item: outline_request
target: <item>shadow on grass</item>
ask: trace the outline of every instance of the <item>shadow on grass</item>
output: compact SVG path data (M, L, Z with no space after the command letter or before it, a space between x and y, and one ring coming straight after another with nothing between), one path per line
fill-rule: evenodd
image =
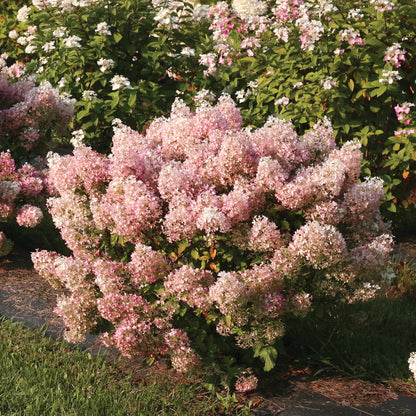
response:
M322 315L319 311L311 312L307 319L294 319L288 323L284 344L286 355L300 366L309 366L314 373L336 373L363 379L375 381L381 381L398 378L405 379L409 378L408 360L410 353L416 349L416 298L408 296L394 298L380 297L367 302L351 304L340 304L329 313Z

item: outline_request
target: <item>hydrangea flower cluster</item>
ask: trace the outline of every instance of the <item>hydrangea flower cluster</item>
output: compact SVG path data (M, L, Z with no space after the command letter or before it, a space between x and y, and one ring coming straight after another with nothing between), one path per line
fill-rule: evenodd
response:
M4 66L0 74L0 135L2 139L0 150L11 150L15 158L27 160L29 154L41 155L41 147L45 145L48 136L52 130L60 133L64 133L73 116L75 101L59 94L58 90L54 88L46 81L37 86L33 78L23 78L13 74L12 67L19 64L15 64L10 67Z
M43 218L43 211L36 205L44 205L46 190L46 175L44 171L35 168L32 164L26 163L20 168L16 168L16 164L10 152L0 152L0 222L9 220L15 218L17 222L20 226L33 228L40 223ZM0 233L0 256L7 255L12 246L11 242L7 239L3 233Z
M409 365L409 369L411 372L416 383L416 352L412 352L408 360Z
M401 45L398 43L394 43L388 48L387 48L384 59L387 63L393 63L396 68L399 68L405 60L406 58L405 59L406 50L401 48Z
M222 96L216 106L202 105L194 113L180 100L175 101L170 117L155 119L143 135L116 121L111 154L106 157L81 144L74 149L73 155L50 157L48 180L55 193L48 203L55 223L74 256L68 257L44 251L32 254L36 270L53 285L65 287L69 293L59 300L57 310L67 325L66 339L77 342L93 327L105 328L104 341L117 347L125 355L170 356L173 366L182 372L201 363L196 335L183 324L201 318L220 337L235 340L234 348L270 348L283 333L286 313L306 314L313 305L314 297L322 292L321 280L339 289L336 299L347 302L368 295L368 282L379 277L391 248L392 238L387 227L382 221L378 210L383 193L380 179L372 179L359 184L361 154L358 142L347 142L341 149L336 146L332 128L326 119L300 138L290 123L274 117L256 131L242 130L242 116L230 96ZM239 390L248 390L256 384L255 376L249 374L238 381Z
M200 56L200 63L208 68L205 72L206 76L213 74L218 70L217 66L224 64L231 65L233 61L245 56L254 56L258 53L264 52L264 39L269 40L272 33L277 39L287 43L292 32L296 32L301 44L301 49L308 51L313 51L317 42L325 35L325 30L321 19L330 19L329 14L338 10L330 1L323 1L318 4L302 0L284 0L276 2L269 6L267 2L261 1L255 1L235 0L230 7L226 2L218 2L210 7L208 14L211 20L210 28L213 33L214 47L215 53L208 53ZM365 45L360 33L351 28L339 32L339 42L346 41L350 45ZM232 30L237 30L240 38L238 43L230 34Z

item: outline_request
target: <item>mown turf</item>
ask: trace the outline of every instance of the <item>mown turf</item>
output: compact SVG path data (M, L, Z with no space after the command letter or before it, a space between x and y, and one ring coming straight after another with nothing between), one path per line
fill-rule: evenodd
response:
M43 336L42 331L35 331L1 317L0 322L0 416L41 416L46 415L61 416L89 416L170 415L195 415L223 414L224 409L217 397L206 392L199 383L173 382L167 374L162 379L150 374L144 380L135 380L132 374L121 372L102 357L93 357L90 353L75 349L65 342L57 342ZM228 409L227 414L239 414L237 410Z

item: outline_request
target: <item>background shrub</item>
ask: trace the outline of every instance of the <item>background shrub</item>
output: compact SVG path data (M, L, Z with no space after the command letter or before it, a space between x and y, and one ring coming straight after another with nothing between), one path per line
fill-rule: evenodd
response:
M17 26L18 36L17 41L25 44L25 50L18 58L28 60L27 67L30 72L36 74L39 80L46 80L77 100L73 130L79 132L76 136L92 147L105 153L109 151L112 133L111 122L118 117L131 127L141 130L150 120L167 112L176 95L187 91L190 85L189 80L182 77L192 78L197 68L198 49L208 27L203 5L193 6L184 2L175 2L174 7L168 2L151 2L143 0L130 0L121 2L112 1L82 2L58 5L48 1L34 1Z
M260 126L268 115L277 112L292 123L301 134L325 116L331 119L338 142L342 143L355 136L362 142L364 152L363 171L364 176L380 176L384 181L386 194L382 209L398 222L407 211L407 220L414 211L416 179L415 172L415 88L416 68L414 64L416 55L414 32L416 13L413 2L409 0L388 1L380 0L334 3L326 2L286 1L270 4L261 1L249 2L235 0L231 5L219 1L210 8L212 38L200 60L201 69L208 78L202 75L195 77L198 87L206 88L218 95L225 90L235 97L241 108L246 125ZM407 108L405 117L399 110L403 106ZM390 215L399 209L401 215Z
M65 97L60 96L59 92L46 83L37 86L33 79L23 77L26 68L20 62L7 67L5 57L1 65L0 82L0 210L1 233L2 237L0 247L1 254L6 256L12 247L4 232L15 237L19 234L16 229L23 227L33 228L40 224L46 211L46 198L50 190L48 185L45 161L44 157L52 144L52 133L63 133L72 119L74 108L74 102ZM40 233L34 241L32 234L32 243L41 244L33 246L29 242L30 238L23 238L24 244L27 248L46 247ZM52 224L49 220L50 236L54 234ZM13 226L14 220L18 226ZM21 244L22 238L17 238Z

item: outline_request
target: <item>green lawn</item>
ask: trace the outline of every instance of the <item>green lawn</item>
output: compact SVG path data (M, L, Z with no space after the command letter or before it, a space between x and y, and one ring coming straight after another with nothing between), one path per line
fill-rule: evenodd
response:
M58 416L85 416L170 415L194 415L247 414L248 410L237 404L231 395L224 398L208 392L198 383L182 380L174 382L167 373L162 380L150 374L141 380L135 379L132 373L128 374L119 370L102 357L94 357L88 352L75 349L65 342L57 342L44 336L43 331L35 331L1 317L0 322L0 416L41 416L45 415ZM228 410L223 406L229 403Z

